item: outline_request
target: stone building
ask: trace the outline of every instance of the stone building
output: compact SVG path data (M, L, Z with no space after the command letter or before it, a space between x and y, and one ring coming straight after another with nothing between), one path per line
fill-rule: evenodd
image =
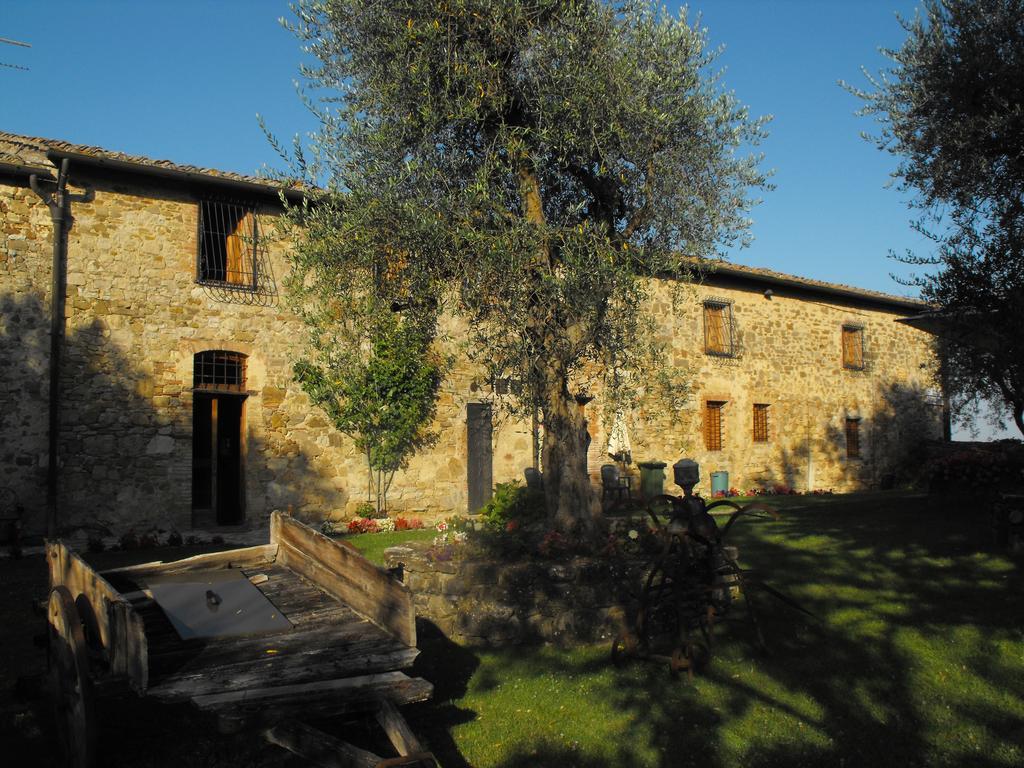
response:
M335 432L292 381L291 366L303 348L302 328L283 301L283 280L288 272L288 244L274 234L281 206L276 188L259 179L54 141L0 133L0 485L17 493L29 531L44 527L48 487L56 496L59 526L109 530L263 524L272 509L290 508L313 519L342 517L366 496L366 467L347 437ZM773 485L843 490L883 483L908 441L942 435L941 394L930 389L932 358L929 336L895 321L922 308L913 300L725 264L699 285L687 287L684 305L672 304L667 284L654 285L654 312L672 364L692 372L693 395L674 419L655 407L623 415L636 461L696 457L706 471L729 471L734 487ZM463 511L489 494L492 483L519 477L536 459L537 426L501 417L500 397L467 366L460 364L443 384L435 425L441 440L397 475L389 500L394 510ZM599 399L587 404L592 475L608 460L609 420ZM63 169L67 175L66 194L57 194ZM60 332L52 344L51 321Z

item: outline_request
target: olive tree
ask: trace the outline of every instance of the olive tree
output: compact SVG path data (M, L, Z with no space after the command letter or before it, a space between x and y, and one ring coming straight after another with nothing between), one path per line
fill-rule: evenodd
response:
M597 506L585 471L584 422L574 398L598 386L613 396L630 382L646 382L669 370L647 330L644 311L652 277L683 279L703 260L746 236L752 189L767 186L752 149L763 136L765 119L753 119L719 81L703 29L645 2L606 3L595 0L299 0L291 26L318 63L304 69L309 104L322 123L307 152L295 151L296 169L327 187L320 201L294 212L303 225L296 250L293 290L310 313L352 324L368 306L394 312L426 328L444 312L461 318L467 328L465 349L490 378L512 378L521 383L520 407L539 409L542 423L546 503L553 524L563 529L593 527Z
M912 19L901 20L908 37L899 50L883 50L892 66L870 79L870 89L847 88L866 101L861 113L876 118L882 131L869 139L900 159L895 175L904 191L913 193L912 205L923 211L915 226L934 246L933 254L907 254L899 258L926 269L911 281L936 308L935 321L942 337L939 343L943 377L956 410L971 412L979 399L1009 408L1019 430L1024 434L1024 0L926 0Z

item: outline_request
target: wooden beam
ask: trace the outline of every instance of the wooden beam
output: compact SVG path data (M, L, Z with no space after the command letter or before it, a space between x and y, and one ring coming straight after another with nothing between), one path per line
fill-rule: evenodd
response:
M84 623L95 634L107 657L112 675L124 675L139 693L145 692L148 682L148 649L143 620L128 601L105 579L60 540L46 542L46 554L51 588L60 585L66 586L75 600Z
M316 729L295 720L288 720L265 731L264 736L269 742L279 746L322 768L376 768L382 757L330 736Z
M395 705L389 699L384 699L375 714L376 718L400 756L407 756L424 752L419 741Z
M400 671L332 680L322 680L310 683L259 688L196 696L191 700L201 710L227 710L263 712L287 709L295 707L300 711L358 712L375 710L383 698L400 705L428 700L433 692L432 684L421 678L411 678Z
M139 577L204 570L214 570L230 568L245 568L273 562L277 555L277 545L268 544L197 555L179 560L165 561L156 561L104 571L102 576L118 576Z
M201 696L255 689L272 680L281 684L303 679L332 679L341 676L390 671L410 666L418 651L413 649L381 654L366 652L341 658L328 649L322 652L289 655L256 657L250 661L214 666L183 673L175 673L161 679L149 688L147 695L157 699L172 701L195 699Z
M358 613L408 646L416 646L415 614L411 594L406 586L386 571L372 564L353 548L331 539L286 515L276 512L272 516L271 531L272 543L278 543L277 561L302 575L345 603Z

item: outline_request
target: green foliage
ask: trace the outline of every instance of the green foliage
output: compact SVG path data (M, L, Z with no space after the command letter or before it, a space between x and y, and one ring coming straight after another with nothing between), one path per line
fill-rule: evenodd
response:
M912 20L902 20L908 38L899 50L883 50L894 65L876 77L869 75L872 91L846 87L866 101L862 113L876 118L882 129L876 144L901 159L896 173L901 189L916 194L912 204L925 212L914 226L934 245L934 254L923 256L907 253L901 260L933 269L910 281L937 310L942 335L943 377L956 411L970 415L981 400L1010 408L1019 429L1024 430L1024 177L1024 0L927 0Z
M294 375L313 403L328 415L336 429L352 438L357 448L365 455L370 476L368 496L376 495L376 516L386 510L387 491L395 472L405 466L414 451L431 443L435 436L429 430L436 408L436 392L441 380L442 368L430 352L429 338L413 326L390 312L381 312L364 328L368 337L363 344L345 349L324 345L323 338L333 336L337 325L321 317L317 320L310 317L313 358L299 361L294 367Z
M492 498L479 510L480 519L489 530L496 532L506 532L510 524L521 527L543 519L545 515L544 495L521 485L516 481L496 484Z
M756 156L745 152L763 136L764 120L755 120L718 81L703 29L644 2L608 3L595 0L339 0L329 3L300 0L292 28L319 63L303 71L316 96L307 101L323 122L309 154L296 148L294 172L325 182L329 190L317 203L293 210L293 220L301 224L290 285L297 306L317 324L337 328L325 349L358 340L360 319L392 306L418 328L433 328L439 313L447 310L465 319L464 349L491 381L508 377L522 384L521 394L501 404L522 414L540 408L544 421L546 490L568 516L583 514L591 491L582 468L581 420L571 396L600 388L608 399L626 402L643 395L649 372L665 366L646 310L651 276L685 277L719 249L745 237L751 188L767 186Z

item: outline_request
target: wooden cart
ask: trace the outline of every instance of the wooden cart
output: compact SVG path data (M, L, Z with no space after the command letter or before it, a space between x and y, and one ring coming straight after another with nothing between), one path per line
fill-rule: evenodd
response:
M424 751L396 707L430 698L432 684L404 673L417 656L414 608L407 587L385 571L371 564L350 546L324 536L287 515L272 514L270 544L98 572L60 541L46 543L51 589L48 602L50 673L59 731L70 765L84 768L96 761L95 697L107 688L127 684L134 693L169 702L188 701L230 723L259 724L268 740L323 766L358 766L435 765L432 755ZM263 633L183 639L149 587L164 579L246 577L292 625L289 629ZM384 758L329 736L294 719L301 714L321 716L362 712L376 717L400 757ZM214 593L206 592L215 610Z

